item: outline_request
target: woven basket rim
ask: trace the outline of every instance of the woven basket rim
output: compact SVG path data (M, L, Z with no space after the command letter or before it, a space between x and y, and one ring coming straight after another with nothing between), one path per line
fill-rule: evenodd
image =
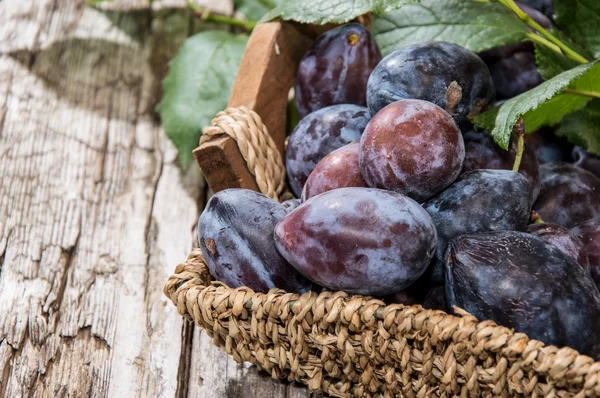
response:
M239 342L258 343L262 336L250 327L249 332L241 333L242 327L236 324L248 319L267 318L272 324L289 326L290 320L309 316L313 325L334 325L354 335L368 334L371 329L383 335L385 330L396 330L396 336L413 333L417 330L430 335L429 342L433 347L450 344L463 350L460 354L472 358L495 358L495 369L503 368L505 379L488 376L485 369L478 369L478 378L489 377L499 395L502 391L512 394L543 392L543 397L566 392L571 396L600 396L600 363L568 347L558 348L538 341L488 320L479 322L475 317L457 308L458 316L438 310L429 310L417 305L387 304L375 298L339 292L309 292L302 294L288 293L281 289L272 289L267 293L258 293L247 287L231 288L211 277L199 248L194 248L184 264L179 264L165 285L164 292L177 308L180 315L207 330L217 345L222 346L237 361L248 361L270 372L273 377L286 378L305 383L311 390L328 392L334 396L346 396L344 392L334 385L335 376L327 380L322 376L317 384L311 377L293 375L294 368L284 361L280 363L281 369L276 370L250 353L238 352L235 347ZM435 378L443 385L457 383L464 378L465 364L459 365L456 359L445 362ZM523 386L513 380L524 375L534 375L535 385L529 380ZM326 342L321 347L310 338L308 343L337 352L336 342ZM354 388L346 386L346 393Z

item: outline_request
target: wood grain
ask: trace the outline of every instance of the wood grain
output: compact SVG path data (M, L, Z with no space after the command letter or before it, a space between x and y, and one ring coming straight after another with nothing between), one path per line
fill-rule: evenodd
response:
M276 21L258 24L250 36L232 91L228 107L244 106L256 112L261 118L282 156L284 148L288 93L293 84L298 64L311 43L311 39L299 32L292 23ZM255 180L238 148L235 140L228 137L215 137L194 150L194 155L211 189L216 192L228 188L242 188L259 190Z
M176 160L176 151L166 137L153 110L160 95L160 81L168 69L167 64L185 38L199 28L180 0L155 1L150 9L146 0L112 1L99 10L85 7L83 1L29 0L1 0L0 5L0 396L115 397L309 397L305 388L275 381L246 366L237 364L212 345L204 332L181 320L162 292L164 282L176 264L186 258L195 239L195 223L207 197L207 188L196 166L182 171ZM224 12L232 12L231 1L205 0L204 4Z

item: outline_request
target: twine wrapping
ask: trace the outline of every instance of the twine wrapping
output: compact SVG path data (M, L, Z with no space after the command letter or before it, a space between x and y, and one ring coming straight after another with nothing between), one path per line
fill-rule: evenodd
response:
M200 145L212 138L219 135L227 135L236 141L241 154L246 161L249 170L255 177L258 187L262 193L278 201L285 187L285 171L280 154L273 140L258 114L243 106L238 108L228 108L224 111L219 112L211 122L210 126L203 129L203 133L200 140Z
M219 282L212 282L200 250L195 248L184 264L179 264L165 286L164 293L178 309L179 314L205 329L216 345L221 347L238 362L249 361L275 378L303 383L315 391L323 391L335 397L417 397L444 396L476 397L483 396L587 397L600 396L600 364L572 349L549 346L489 321L479 322L472 316L461 312L462 317L453 316L437 310L425 310L421 306L385 305L381 300L339 292L307 293L300 295L273 289L266 294L257 293L246 287L233 289Z

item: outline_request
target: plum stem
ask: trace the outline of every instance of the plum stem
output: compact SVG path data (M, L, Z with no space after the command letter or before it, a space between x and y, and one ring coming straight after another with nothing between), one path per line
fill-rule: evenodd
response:
M524 140L525 130L523 120L521 116L513 128L513 130L516 134L518 138L516 154L514 162L512 172L518 172L520 167L521 162L524 148Z
M531 213L530 217L530 221L534 224L543 224L545 223L539 214L534 210L532 210Z
M547 39L550 42L554 44L568 57L579 63L584 64L589 62L588 60L576 52L564 43L535 21L527 14L519 8L513 0L496 0L501 4L508 8L512 11L525 23ZM543 41L537 41L540 43L546 45Z
M199 18L204 21L212 22L222 24L239 27L243 28L251 32L255 27L257 23L255 21L251 21L234 18L222 15L214 14L209 10L201 7L196 4L191 0L186 0L186 4L192 11L193 15Z
M560 47L539 35L532 32L529 32L526 37L533 41L545 46L552 50L554 52L562 56L566 56L565 55L560 48Z

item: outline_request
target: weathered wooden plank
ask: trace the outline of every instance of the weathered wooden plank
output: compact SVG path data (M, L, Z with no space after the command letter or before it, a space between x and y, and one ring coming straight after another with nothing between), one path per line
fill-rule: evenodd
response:
M164 135L152 110L160 90L160 75L177 46L189 32L190 16L186 10L162 10L160 16L172 22L165 28L149 9L121 16L84 7L83 2L27 1L5 0L0 3L0 155L0 353L1 396L174 396L180 359L182 322L162 293L162 287L173 266L188 254L193 240L193 231L204 186L196 168L184 174L176 163L176 153Z
M307 398L306 388L272 380L246 365L239 365L210 343L205 333L182 321L162 294L162 285L177 263L185 259L195 238L195 222L204 205L206 188L197 168L182 172L176 161L176 151L165 137L153 108L160 95L160 79L167 70L167 62L184 38L199 25L183 7L184 0L159 0L149 9L146 0L123 0L107 3L102 11L84 7L82 1L37 1L1 0L0 13L0 396L237 397L246 396ZM232 13L231 1L205 0L197 2L223 13Z

